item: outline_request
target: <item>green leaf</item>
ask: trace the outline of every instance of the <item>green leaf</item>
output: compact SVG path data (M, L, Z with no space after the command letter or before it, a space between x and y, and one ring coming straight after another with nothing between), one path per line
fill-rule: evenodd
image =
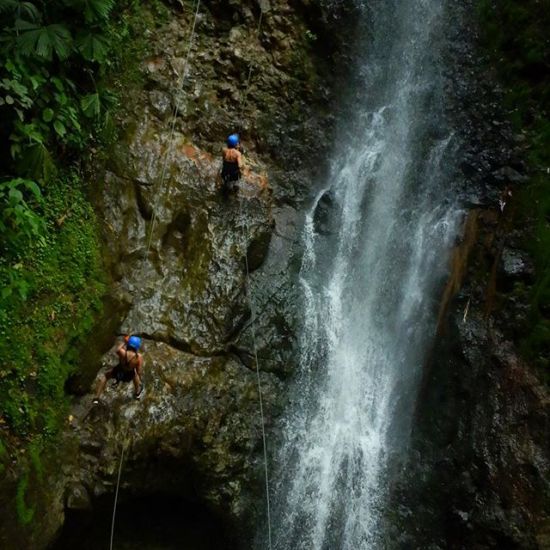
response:
M35 182L31 180L23 180L24 182L25 187L35 196L35 198L40 200L42 197L40 189L36 182Z
M17 203L23 200L23 195L21 191L19 189L15 188L11 188L9 192L9 197L12 203L13 204Z
M43 120L46 122L51 122L53 119L54 115L54 111L50 108L47 108L43 111L42 116Z
M19 4L18 0L0 0L0 13L4 13L14 11L16 10Z
M66 105L67 103L67 97L65 94L61 93L56 93L55 96L56 101L61 105Z
M36 180L41 180L48 181L55 173L55 166L49 152L43 144L36 144L25 149L22 153L17 166L20 172Z
M109 51L109 42L105 36L97 34L88 33L80 36L77 40L77 48L85 59L89 61L99 62L100 63L104 62Z
M56 132L60 137L64 137L66 133L66 128L64 124L58 119L54 122L54 128Z
M91 118L99 116L101 108L101 105L98 92L84 96L81 100L81 107L84 113L87 117Z
M85 4L85 17L87 21L93 21L97 19L106 19L114 6L116 0L84 0Z
M34 21L38 21L41 17L40 11L36 7L33 3L25 1L17 0L0 0L0 13L15 13L18 18L24 15L28 18Z
M36 91L38 87L42 84L44 80L40 77L36 75L32 75L29 77L33 90Z
M43 143L46 136L45 136L42 128L34 121L29 124L24 124L16 122L15 126L15 130L10 136L11 141L20 142L22 141L27 142Z
M59 78L54 76L50 80L58 91L59 92L63 92L64 90L64 85L63 81Z
M40 26L26 21L18 20L16 23L16 29L20 32L17 42L22 54L26 56L37 56L48 60L52 60L54 52L60 60L64 60L70 55L72 46L72 38L70 32L64 25L58 24L54 24L46 26Z

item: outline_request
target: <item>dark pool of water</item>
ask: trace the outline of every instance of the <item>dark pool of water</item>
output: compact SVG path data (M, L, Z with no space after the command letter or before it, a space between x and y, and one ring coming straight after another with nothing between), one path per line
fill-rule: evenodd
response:
M203 508L176 498L157 495L153 496L134 498L123 496L117 508L113 549L120 550L235 550L236 546L230 540L220 521ZM109 549L113 503L112 496L102 499L94 505L94 512L69 512L64 528L57 541L51 546L49 550L98 550Z

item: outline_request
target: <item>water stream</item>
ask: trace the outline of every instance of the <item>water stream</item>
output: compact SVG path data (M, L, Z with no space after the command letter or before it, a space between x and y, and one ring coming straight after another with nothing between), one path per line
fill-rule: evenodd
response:
M299 282L304 296L299 372L294 386L292 404L283 425L284 441L277 455L274 476L274 542L276 549L350 550L393 547L384 535L384 523L388 517L385 504L398 461L406 449L419 379L434 332L438 300L446 274L448 256L461 218L451 187L456 141L446 121L442 53L445 42L445 0L370 0L363 10L365 33L357 63L362 87L356 92L352 119L341 122L340 143L334 149L331 176L317 195L308 213L303 233L304 253Z

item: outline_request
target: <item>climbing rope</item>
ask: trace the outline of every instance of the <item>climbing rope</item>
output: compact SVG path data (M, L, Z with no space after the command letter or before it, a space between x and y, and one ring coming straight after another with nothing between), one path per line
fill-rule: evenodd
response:
M250 85L252 75L253 71L253 66L250 62L249 67L248 76L247 76L243 98L241 102L241 109L240 120L242 120L244 112L246 108L248 97L248 92ZM256 29L256 33L258 40L260 37L261 28L263 20L263 9L260 9L259 21Z
M268 541L268 549L272 549L271 519L270 500L270 491L268 465L267 443L263 402L263 396L257 347L256 332L256 310L254 301L251 294L249 282L250 278L250 273L247 249L246 244L247 235L249 235L250 230L247 218L243 216L242 201L242 197L239 200L239 217L243 222L243 244L246 274L245 291L251 315L251 330L257 383L258 393L263 447L265 491L266 497L266 510ZM245 111L248 98L248 93L252 77L253 69L252 63L250 63L241 108L241 121ZM263 10L261 7L258 24L256 30L257 37L259 40L263 19Z
M148 257L152 241L156 219L156 214L159 196L164 194L163 186L165 182L166 172L173 145L173 139L177 117L179 113L179 103L177 99L174 102L174 106L168 142L168 147L165 156L160 179L158 180L160 193L155 189L153 190L154 202L151 220L151 226L146 255ZM178 90L182 89L187 72L189 60L196 28L196 23L198 19L200 4L200 0L197 0L193 21L183 68L176 88Z
M158 189L155 185L153 189L154 202L152 212L150 233L146 250L146 257L148 257L150 251L156 220L156 214L158 203L158 198L161 193L164 194L164 188L167 167L173 144L173 139L177 117L179 113L179 107L177 98L175 99L168 143L160 179L158 181ZM177 89L180 90L183 86L184 80L187 73L188 65L197 23L200 5L200 0L197 0L185 59L181 75L178 82ZM110 545L110 550L113 550L114 533L118 498L125 448L128 443L126 435L125 436L120 458L113 510L111 526ZM129 425L128 426L126 434L128 433Z
M265 421L263 403L263 396L257 348L256 332L255 328L256 322L256 312L249 286L250 272L246 244L246 237L249 232L248 222L242 214L242 201L239 201L239 218L244 221L243 227L245 231L244 240L246 277L245 290L251 314L252 338L258 391L263 447L267 521L269 550L272 549L269 474L268 470L267 441L265 429ZM177 99L174 106L168 142L168 148L166 152L160 178L153 190L155 201L153 205L150 230L146 252L146 257L149 255L157 216L156 214L159 196L163 195L167 168L173 145L173 140L179 108ZM189 41L184 64L177 87L178 90L182 88L187 72L200 6L200 0L197 0ZM119 490L125 450L128 441L124 441L121 452L115 494L111 526L110 550L113 550L114 533ZM252 64L250 62L241 109L241 119L246 107L253 70ZM259 39L263 18L263 9L261 9L256 33Z
M267 443L265 428L265 424L263 402L263 394L260 373L257 347L256 332L256 313L255 304L251 294L249 285L250 273L246 243L246 238L250 231L248 222L242 211L242 198L239 201L239 217L243 222L243 243L246 273L245 292L250 310L251 314L251 329L258 390L261 424L263 448L264 460L264 476L265 482L266 504L267 527L268 533L268 544L269 550L272 550L271 522L270 499L270 492L268 466Z
M117 480L113 510L111 526L110 543L110 550L113 550L114 533L116 513L120 483L124 456L125 450L125 446L127 442L125 437L123 442L119 464ZM129 428L129 424L126 433L127 435Z

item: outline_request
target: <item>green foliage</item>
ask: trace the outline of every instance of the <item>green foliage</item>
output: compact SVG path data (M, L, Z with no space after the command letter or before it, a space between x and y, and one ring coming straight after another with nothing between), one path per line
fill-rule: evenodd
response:
M55 165L61 159L65 162L82 154L91 137L98 134L109 119L109 110L116 105L116 97L100 84L113 69L118 58L116 50L121 44L122 16L111 17L116 3L123 15L128 2L120 0L36 0L23 2L18 0L0 0L0 113L4 127L0 135L12 157L0 161L1 174L10 174L29 178L45 183L55 176ZM89 95L98 95L102 109L96 109L93 117L82 105L82 99Z
M29 445L28 449L30 460L39 482L43 482L44 478L44 469L41 457L41 453L44 451L44 446L41 438L37 438L32 441Z
M42 197L40 189L34 181L18 178L0 183L0 237L3 241L7 251L16 250L27 245L32 238L40 238L43 230L43 220L35 210L42 204Z
M318 36L315 33L308 29L306 29L305 33L305 37L309 42L313 43L317 41L318 40Z
M0 416L6 419L13 431L21 435L39 433L47 437L54 435L63 419L65 399L64 385L68 376L78 366L78 356L68 356L67 351L73 339L86 335L102 306L101 299L105 289L99 240L94 213L81 182L74 173L51 182L42 197L42 212L43 228L39 239L29 240L24 253L17 257L17 267L4 255L0 260L0 287L5 288L11 284L14 271L18 273L18 284L24 284L24 292L13 292L4 296L0 304L0 394L4 397L0 402Z
M45 451L56 445L60 428L66 421L68 398L65 391L66 379L81 366L88 336L101 311L106 286L96 219L79 166L86 164L90 149L99 150L117 137L114 116L121 94L142 85L143 78L137 62L148 48L144 31L165 21L168 9L158 0L143 4L137 0L0 0L0 145L5 154L0 156L0 379L0 424L11 445L23 452L9 456L0 435L0 476L17 455L20 476L14 504L20 524L27 525L40 513L40 492L47 481Z
M547 31L550 27L550 0L504 0L497 2L490 0L480 0L478 5L485 45L492 55L501 79L507 90L506 100L512 120L517 130L525 133L529 146L529 160L532 176L528 185L519 191L519 215L516 220L516 226L530 229L525 245L534 256L536 267L536 280L531 289L529 298L531 305L529 330L522 342L522 349L526 357L544 369L547 377L550 353L550 195L547 170L550 165L550 121L547 114L550 104L550 50Z
M101 299L105 289L95 217L87 198L78 167L91 150L117 137L113 111L117 108L121 92L141 85L142 77L136 61L146 52L145 30L166 21L167 9L160 0L154 0L144 8L139 0L0 0L0 144L9 154L0 157L0 358L0 420L6 422L13 434L34 439L39 433L47 439L57 432L64 415L66 398L64 384L81 359L79 349L70 349L75 343L84 341L102 306Z
M23 275L23 266L20 260L20 253L29 246L33 239L43 245L44 222L36 210L42 205L42 196L38 185L33 181L18 178L0 183L0 237L4 260L9 266L6 272L0 296L0 305L15 294L22 299L26 299L28 291L28 284Z
M21 20L17 20L14 27L17 32L16 46L20 53L25 56L37 56L49 61L53 59L54 52L58 59L62 61L68 58L72 49L72 39L71 34L65 25L54 24L43 26Z

